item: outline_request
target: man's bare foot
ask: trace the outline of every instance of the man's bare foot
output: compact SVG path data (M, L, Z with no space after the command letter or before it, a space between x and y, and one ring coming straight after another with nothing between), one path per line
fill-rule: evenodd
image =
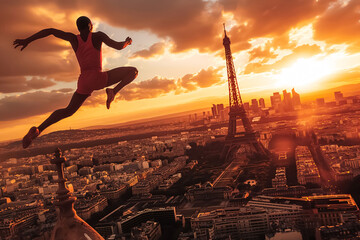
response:
M35 127L31 127L29 131L24 137L22 141L23 145L23 148L27 148L35 138L39 136L40 133L38 128L34 126Z
M115 94L113 90L114 89L108 88L106 90L107 97L106 106L108 110L110 107L111 102L114 100Z

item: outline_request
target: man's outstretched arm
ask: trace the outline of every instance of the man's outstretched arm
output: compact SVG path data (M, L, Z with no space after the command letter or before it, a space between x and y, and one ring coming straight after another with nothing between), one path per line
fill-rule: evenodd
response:
M129 37L127 37L125 41L121 42L118 42L114 40L109 37L104 33L103 32L99 32L99 34L101 38L102 42L103 42L108 46L118 50L120 50L124 48L132 43L132 39Z
M73 33L65 32L57 29L51 28L47 28L49 29L44 29L25 39L16 39L13 43L13 44L15 47L16 48L20 46L22 46L21 51L25 48L27 47L27 45L36 40L42 38L46 37L50 35L54 35L54 36L63 40L69 41L72 44L75 40L76 42L76 37Z

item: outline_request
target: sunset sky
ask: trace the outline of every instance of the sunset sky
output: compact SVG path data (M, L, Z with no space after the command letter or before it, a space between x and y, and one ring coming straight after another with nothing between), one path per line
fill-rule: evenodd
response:
M245 102L252 98L269 97L261 93L295 89L299 94L317 90L327 89L347 84L360 82L360 0L150 0L60 0L56 1L42 0L21 0L16 1L1 1L0 16L0 51L0 141L22 138L31 126L38 126L54 109L66 107L76 87L79 70L75 55L70 45L52 36L33 42L22 52L13 48L12 43L16 38L25 38L44 28L56 28L78 34L75 22L79 16L86 15L93 21L95 31L103 31L115 40L122 41L129 35L133 40L133 44L120 51L103 46L103 69L108 70L121 66L135 66L139 71L138 79L120 91L119 97L107 111L105 91L96 91L75 115L48 128L45 132L97 125L111 124L183 111L207 107L223 98L226 105L228 91L223 44L223 23L226 23L241 93Z

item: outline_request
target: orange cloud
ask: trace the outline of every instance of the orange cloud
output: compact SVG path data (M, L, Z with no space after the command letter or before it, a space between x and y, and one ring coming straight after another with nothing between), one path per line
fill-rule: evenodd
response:
M267 59L265 60L276 58L277 56L278 55L271 51L271 47L270 44L268 44L264 47L266 48L259 47L255 48L250 51L249 52L250 56L249 57L249 61L251 61L257 58L262 59Z
M204 88L212 86L221 83L223 83L223 80L221 80L222 76L219 72L222 68L223 67L217 68L209 67L207 70L203 69L198 73L193 75L189 74L186 75L178 81L178 85L185 89L185 91L191 91L195 90L199 88Z
M81 11L115 26L135 30L148 30L161 37L170 39L173 45L173 51L178 52L189 49L196 48L202 51L221 49L221 38L217 37L219 30L221 31L221 8L217 7L212 3L200 0L186 1L179 0L169 1L158 0L152 1L129 1L120 3L108 1L103 2L78 0L69 5L67 1L41 1L34 2L25 1L21 2L7 1L3 3L0 18L0 30L7 33L0 36L0 50L5 57L0 59L0 81L8 82L4 78L22 79L26 76L31 76L52 78L56 81L72 82L77 80L79 69L74 53L70 53L72 49L59 40L52 37L32 43L22 52L13 49L12 42L18 38L25 38L42 29L52 27L76 33L75 20L79 11L73 6L81 6ZM163 54L165 43L158 43L147 49L136 52L133 57L149 58L155 54ZM7 92L16 90L7 87ZM23 91L31 90L22 86ZM214 20L220 24L214 24ZM63 54L66 50L69 54Z
M245 67L244 74L256 73L269 72L273 70L277 70L290 65L294 63L297 59L310 57L318 54L322 52L319 46L314 44L315 45L304 45L294 48L292 53L284 57L280 60L272 64L271 64L262 63L267 61L260 62L250 63Z
M194 0L190 1L176 0L169 1L165 0L113 1L76 0L71 2L65 1L50 1L40 0L35 2L31 1L3 1L0 18L0 29L4 34L0 35L0 50L3 56L0 60L0 89L1 93L21 92L48 87L59 81L76 81L79 70L74 53L63 54L72 48L53 38L31 44L22 52L12 49L12 41L17 38L23 38L43 28L54 27L77 33L75 21L81 7L81 12L117 27L122 27L133 30L148 30L161 38L168 39L174 46L170 51L179 52L191 49L197 49L201 52L222 52L222 31L223 13L232 13L234 25L229 32L233 52L250 49L251 45L249 41L258 37L268 37L273 39L264 49L256 48L249 51L251 62L257 58L263 58L262 62L247 64L244 74L270 71L292 63L297 57L308 57L321 52L317 45L305 45L296 48L289 43L288 32L295 27L300 27L314 21L314 38L331 43L347 43L353 47L360 46L359 0L350 0L347 5L335 4L336 0L241 0L224 0L214 1ZM207 69L195 74L188 74L177 80L158 77L138 83L134 83L124 88L124 99L130 100L157 96L173 91L177 93L191 91L221 83L221 77L217 69ZM165 43L157 43L148 48L134 53L132 57L140 57L147 58L164 52ZM294 52L273 64L266 64L267 60L273 59L276 55L270 51L271 46L275 49L290 49ZM24 76L35 76L31 81L25 79ZM145 92L152 86L151 92ZM94 97L94 105L98 101ZM4 98L0 100L4 104Z
M26 93L19 96L11 96L0 99L0 121L6 121L24 118L32 116L38 115L52 111L58 108L67 106L69 100L70 100L72 93L63 93L54 91L50 92L37 91L32 93Z
M178 94L182 92L189 92L194 91L200 88L206 88L223 82L221 78L223 76L218 72L223 68L215 68L211 67L207 69L203 69L199 72L194 74L185 74L182 78L178 79L170 79L155 77L155 78L137 83L133 83L124 88L120 94L121 98L128 101L148 98L152 98L164 95L171 92Z
M351 17L339 18L344 24L337 23L335 30L340 31L342 27L346 25L346 36L357 39L358 22L349 20L356 20L358 3L354 0L342 9L337 7L330 11L326 11L335 0L290 0L246 0L242 1L232 0L207 1L201 0L184 1L182 0L124 1L120 3L115 1L95 1L75 0L70 4L66 1L50 1L41 0L36 2L24 1L20 3L16 1L5 1L2 5L2 13L0 17L0 29L7 34L0 35L0 50L5 57L0 60L0 76L16 76L20 77L25 75L54 78L55 81L76 81L79 69L74 54L65 55L59 58L59 52L72 49L55 39L50 39L32 44L22 53L13 50L10 45L14 39L25 37L43 28L56 27L68 31L77 32L74 19L78 16L80 7L82 12L115 26L135 30L148 30L160 37L170 40L173 45L172 52L179 52L191 49L197 49L201 52L214 52L221 51L223 47L221 43L222 23L224 21L223 12L230 12L236 24L230 31L233 53L250 48L249 40L259 37L273 37L272 48L279 44L283 49L288 43L286 37L278 41L279 36L285 36L291 28L303 25L313 21L318 15L317 30L318 38L328 37L333 31L326 28L326 22L338 15L349 13ZM158 43L149 48L136 52L133 57L149 58L155 54L163 54L164 44ZM257 52L251 54L269 54Z
M138 57L147 59L157 55L160 55L164 53L165 51L165 43L161 42L157 43L156 43L149 47L149 49L146 49L135 52L131 57L132 58L136 58Z
M168 93L175 90L176 88L175 80L156 77L153 78L153 79L142 81L138 83L133 83L128 86L122 90L120 94L120 98L128 101L148 98L152 98L160 96Z
M179 52L194 48L201 50L199 51L217 50L223 47L218 43L222 40L217 37L221 29L222 18L221 7L216 3L212 3L211 1L195 0L190 1L176 0L169 1L165 0L155 0L151 1L143 0L138 1L122 1L120 5L117 1L91 1L91 4L87 1L78 1L89 13L102 19L114 26L124 27L129 29L138 30L148 29L160 37L165 38L170 38L174 44L173 52ZM62 1L58 1L62 6Z
M350 49L357 52L360 51L360 2L357 0L350 0L346 5L340 2L336 3L323 14L316 19L314 26L314 37L316 40L320 40L330 44L348 44Z
M60 28L69 31L75 30L75 26L74 21L66 21L60 25L57 21L50 16L40 15L34 14L34 10L38 5L45 9L51 9L56 7L54 5L46 1L36 3L28 1L17 2L9 1L4 1L2 5L0 17L0 29L4 34L0 34L0 50L3 56L0 60L0 81L3 82L5 77L10 77L22 79L25 76L32 76L53 78L57 81L75 81L78 74L78 65L74 56L61 56L62 52L71 49L61 41L54 38L50 38L45 41L40 41L32 43L22 52L13 49L13 41L18 38L25 38L38 31L45 28L54 27Z
M55 84L56 83L49 79L41 79L37 77L33 77L27 81L25 77L19 76L14 77L10 76L12 77L0 77L0 93L6 93L25 92L34 89L40 89L48 87L55 85Z
M245 0L241 1L233 0L220 0L220 3L223 5L226 12L231 12L238 24L236 27L232 28L231 33L232 38L237 42L246 41L252 38L261 37L269 37L281 35L287 32L291 29L300 25L304 25L314 20L316 16L324 12L328 7L330 3L336 0L320 0L316 1L312 0L294 0L290 1L286 0L269 0L265 1L261 0Z

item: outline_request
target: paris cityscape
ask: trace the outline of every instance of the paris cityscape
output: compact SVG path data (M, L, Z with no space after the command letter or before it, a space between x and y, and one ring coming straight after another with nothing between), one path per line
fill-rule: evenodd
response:
M145 49L134 43L135 53L125 52L130 60L123 69L131 70L114 89L107 88L104 93L95 92L75 117L47 130L32 126L25 138L19 137L23 130L50 112L50 108L70 97L69 82L65 73L59 81L50 73L44 75L36 73L34 63L28 73L7 75L0 68L0 122L4 123L0 144L0 240L48 240L52 239L117 240L195 240L309 240L360 239L360 110L359 71L351 61L358 57L357 46L351 45L351 33L359 29L360 5L356 0L322 0L294 1L295 10L283 1L257 2L253 4L233 1L211 1L195 0L202 6L175 4L154 1L154 9L142 11L161 15L155 8L165 4L177 20L176 13L199 7L207 17L194 17L197 25L210 16L218 20L224 20L220 30L216 26L216 49L213 57L218 65L203 69L194 74L172 75L168 78L155 74L151 80L134 80L139 74L154 67L132 67L128 64L153 58L164 65L172 60L161 58L167 54L181 54L182 40L196 43L187 54L200 55L214 47L209 43L206 47L196 46L199 29L192 30L193 39L178 38L178 33L165 35L157 24L143 29L135 24L127 29L110 17L95 17L94 25L88 17L80 16L76 22L80 35L76 36L79 50L83 32L92 38L84 43L95 49L96 30L119 31L136 36L143 34L151 39L163 39ZM38 16L47 17L54 23L62 23L74 17L66 4L55 3L32 9ZM77 88L68 107L56 110L48 119L64 110L66 116L53 122L49 126L64 118L71 117L92 93L79 94L81 74ZM291 12L278 18L289 20L289 30L266 32L275 25L255 22L270 12L274 15ZM45 31L64 40L63 33L53 29L45 29L26 39L16 39L13 44L24 48ZM344 67L342 75L335 71L335 65L317 65L332 54L349 66ZM334 24L334 34L344 35L339 42L324 33L320 34L322 18ZM191 94L207 97L158 108L148 106L191 96ZM127 108L124 114L133 117L105 116L105 110L98 110L100 98L108 110ZM279 79L273 87L258 91L258 80L262 86L271 73ZM288 66L277 75L272 67L281 66L282 61L307 66L295 70ZM293 19L290 15L296 13L300 7L315 11L306 18ZM348 21L356 20L345 29L338 30L336 20L330 17L344 16L348 13L353 16L342 20L340 28ZM119 50L131 45L133 40L128 36L124 42L105 44ZM106 68L112 65L111 60L125 60L107 49L110 56L103 61ZM9 79L21 76L26 83L16 90ZM66 113L79 95L86 95L73 113ZM70 63L67 50L59 54L65 62L61 66ZM284 40L292 52L288 55L280 47ZM35 47L36 51L49 52L54 46ZM104 1L104 7L109 11L118 5ZM118 97L108 94L122 84ZM38 109L23 101L40 101ZM107 85L111 78L114 69L106 72ZM239 54L246 50L247 66ZM87 21L84 29L78 22L83 17ZM74 47L83 74L79 53ZM14 5L8 3L3 5L10 10ZM190 61L182 54L179 61ZM60 14L60 5L67 14ZM92 7L83 13L93 13ZM53 100L48 94L58 95ZM133 9L128 4L123 9ZM193 25L185 22L187 29Z
M221 239L230 236L243 239L273 239L280 234L289 239L312 239L320 234L323 240L341 234L350 238L358 234L358 211L357 202L360 196L358 191L360 152L358 125L360 96L345 96L340 92L335 92L332 102L319 98L307 105L301 104L301 97L293 88L292 92L274 93L269 106L264 103L264 98L255 99L243 104L251 126L259 134L258 139L265 152L258 152L250 139L245 139L234 152L224 153L229 121L229 107L223 104L214 104L206 110L175 118L140 123L136 126L124 126L128 131L114 128L90 130L69 130L51 133L40 138L31 150L28 157L6 157L1 166L2 185L1 190L3 206L1 213L2 219L1 239L44 239L48 238L56 220L55 207L52 203L56 194L58 175L50 160L55 158L52 150L61 143L64 147L63 155L66 159L64 170L68 188L77 199L74 206L78 216L85 220L106 239L128 239L142 236L151 239L206 239ZM20 154L16 148L20 144L12 143L0 146L3 153L12 151L13 155ZM37 154L45 143L49 145L47 153ZM108 136L95 144L93 139L99 135ZM241 120L236 128L246 132ZM82 146L77 146L78 138L85 139ZM242 224L239 232L238 224ZM138 128L143 128L140 134Z

